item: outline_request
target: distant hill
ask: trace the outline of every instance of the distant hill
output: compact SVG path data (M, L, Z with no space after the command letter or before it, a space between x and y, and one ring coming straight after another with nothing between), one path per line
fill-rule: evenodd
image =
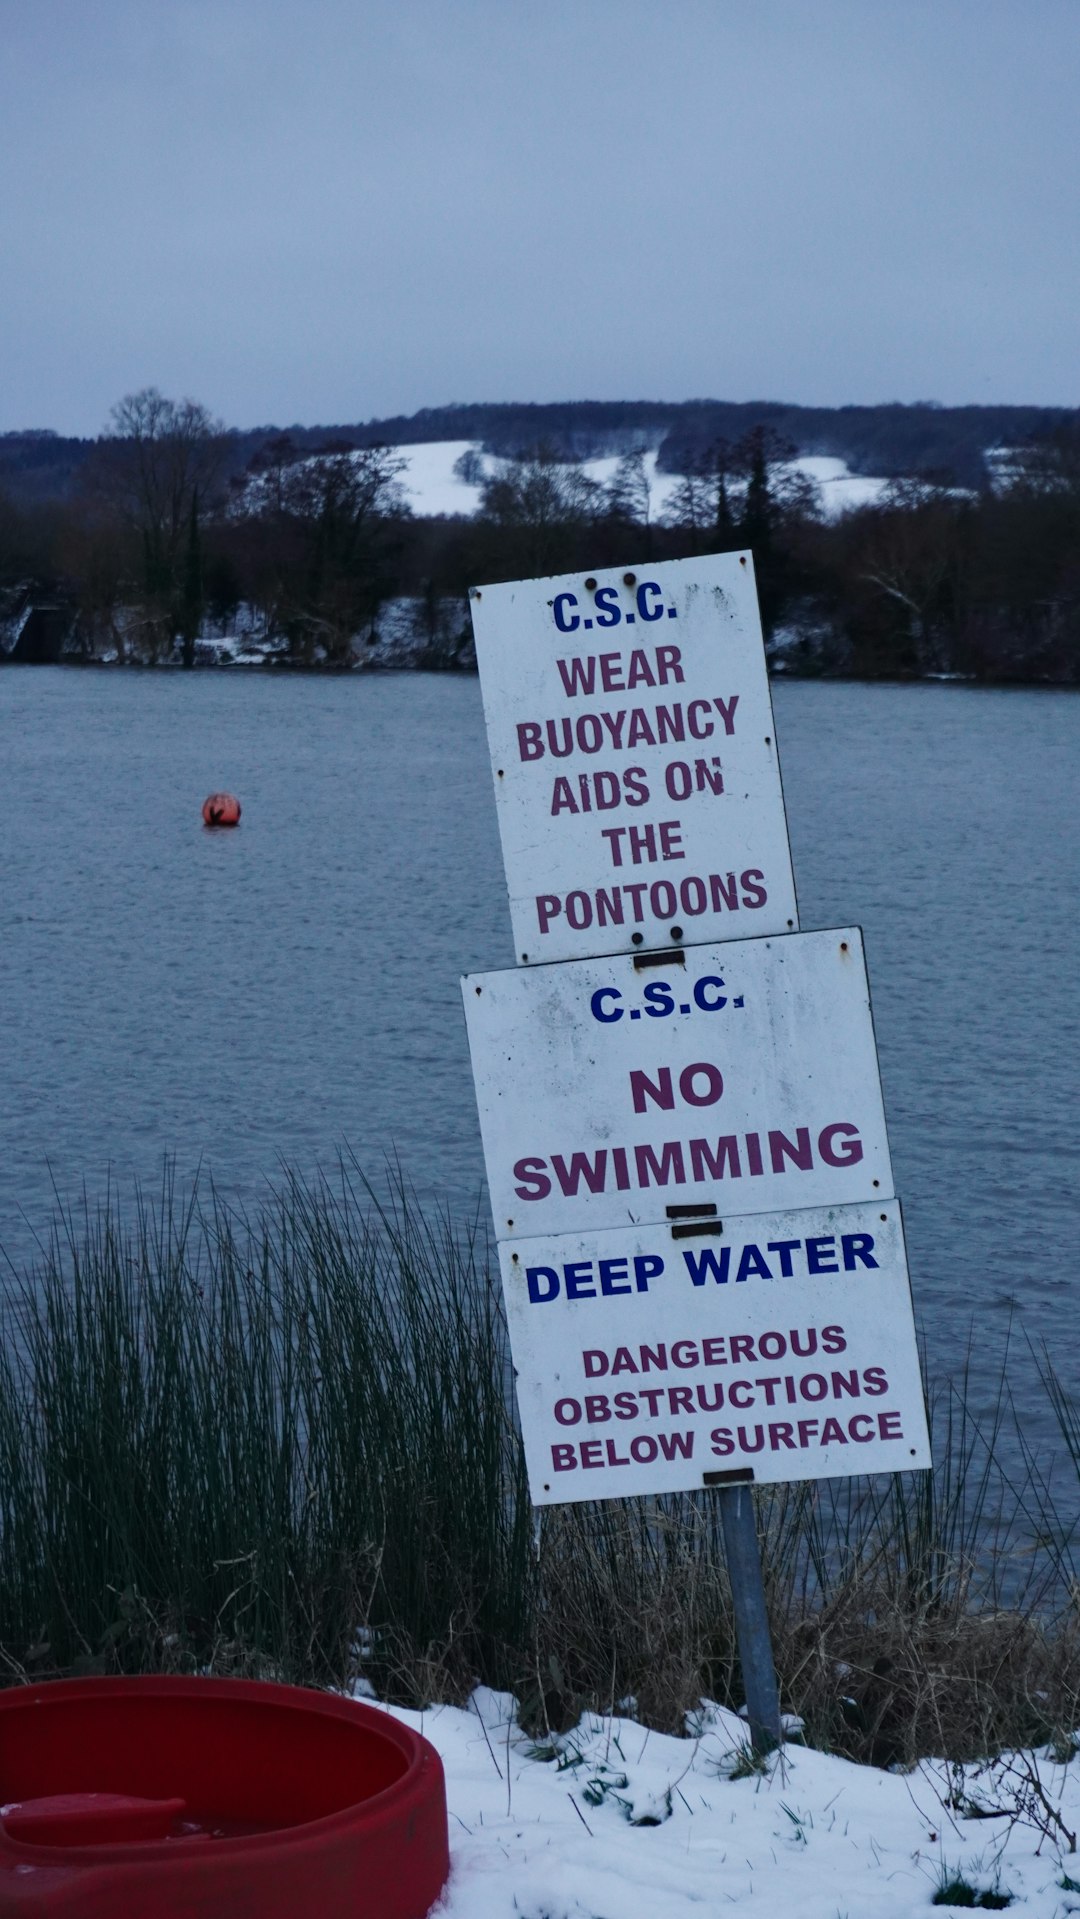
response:
M0 433L0 491L20 503L29 504L65 497L71 492L79 470L94 444L94 440L62 437L48 430Z
M453 440L475 440L491 453L509 456L545 444L573 458L588 459L620 453L639 444L658 448L660 471L676 472L717 439L739 440L752 428L764 426L792 445L797 455L842 458L853 473L890 477L929 473L975 489L987 482L986 451L997 446L1021 444L1067 420L1080 422L1080 409L1025 407L944 407L931 402L813 409L783 402L694 400L679 403L639 401L453 405L346 426L288 429L298 444L312 445L334 436L361 445L400 445ZM241 437L255 446L274 429Z
M1080 426L1080 409L1013 406L946 407L931 402L816 408L771 401L693 400L677 403L643 401L481 404L456 404L352 424L280 427L271 425L232 433L231 469L239 473L257 449L284 431L303 450L335 441L356 445L473 441L491 453L508 456L544 445L565 456L590 460L640 446L659 449L659 470L677 473L719 438L737 442L752 428L764 426L792 445L797 455L841 458L853 473L887 477L930 474L961 486L979 488L989 479L985 456L989 448L1019 445L1067 421ZM35 431L0 434L0 492L26 504L69 496L94 441Z

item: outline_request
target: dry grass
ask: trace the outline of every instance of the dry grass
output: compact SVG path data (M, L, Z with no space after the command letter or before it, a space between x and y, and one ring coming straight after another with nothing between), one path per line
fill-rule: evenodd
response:
M60 1220L49 1252L8 1306L0 1371L0 1667L9 1680L73 1671L206 1670L345 1684L363 1671L383 1694L411 1703L464 1697L477 1679L517 1691L526 1723L542 1730L631 1699L644 1723L677 1730L703 1695L738 1705L741 1691L717 1507L707 1493L549 1510L535 1529L510 1399L506 1334L487 1260L472 1231L425 1220L400 1191L381 1210L350 1168L333 1185L287 1182L268 1212L249 1223L164 1190L157 1205ZM1008 1482L996 1464L1011 1409L1003 1396L988 1429L974 1430L960 1378L938 1408L935 1474L763 1490L758 1509L783 1706L803 1716L811 1741L883 1765L933 1752L957 1759L1071 1734L1080 1721L1080 1628L1069 1536L1030 1460L1021 1485ZM1049 1368L1044 1382L1071 1458L1080 1469L1080 1417Z
M930 1603L914 1604L889 1555L896 1542L878 1538L861 1557L840 1567L828 1591L809 1604L765 1553L766 1578L783 1706L804 1719L809 1742L876 1765L907 1763L929 1753L972 1759L1017 1743L1066 1742L1080 1722L1080 1615L1067 1597L1054 1609L980 1607L966 1578ZM666 1510L633 1502L601 1509L568 1509L545 1523L541 1585L547 1601L538 1618L534 1683L523 1696L533 1724L569 1725L585 1705L604 1710L629 1695L644 1722L677 1731L703 1696L738 1705L741 1694L726 1573L713 1522L695 1501L670 1501ZM761 1495L762 1531L768 1538L771 1499ZM795 1556L806 1543L793 1533L786 1543Z

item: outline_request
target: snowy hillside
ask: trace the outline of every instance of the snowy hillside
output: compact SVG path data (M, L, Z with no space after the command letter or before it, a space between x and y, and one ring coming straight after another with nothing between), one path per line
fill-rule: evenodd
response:
M483 453L478 442L455 440L393 447L390 452L404 463L400 479L415 515L473 515L480 505L481 491L479 485L467 483L455 474L455 464L471 450L481 459L486 475L495 471L499 463ZM843 460L809 456L791 462L791 470L806 476L817 486L823 512L829 519L878 499L889 483L883 479L852 475ZM663 521L678 486L678 475L657 473L657 454L654 448L646 454L645 465L650 484L650 520ZM619 463L616 456L585 461L579 469L592 481L607 487L612 481Z

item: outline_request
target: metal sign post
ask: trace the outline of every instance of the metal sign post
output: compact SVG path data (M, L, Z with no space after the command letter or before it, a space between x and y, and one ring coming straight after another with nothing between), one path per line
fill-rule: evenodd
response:
M894 1191L859 928L800 933L751 556L746 553L472 589L471 603L518 968L462 980L532 1502L546 1504L716 1488L753 1746L764 1753L780 1742L782 1726L753 1505L754 1485L928 1466L930 1454L899 1207Z
M781 1743L782 1729L778 1688L765 1597L761 1558L756 1529L752 1494L747 1484L719 1488L720 1516L733 1603L737 1644L740 1658L752 1748L765 1755Z

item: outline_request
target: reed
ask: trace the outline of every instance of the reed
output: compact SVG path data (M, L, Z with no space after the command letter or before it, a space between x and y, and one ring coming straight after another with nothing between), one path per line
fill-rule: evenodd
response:
M422 1211L398 1178L379 1199L348 1160L332 1179L283 1179L257 1215L237 1216L213 1192L178 1194L168 1175L155 1199L61 1212L32 1272L7 1293L0 1370L0 1658L9 1679L85 1671L218 1670L337 1685L366 1676L381 1694L410 1703L464 1696L477 1680L516 1690L528 1723L549 1727L632 1697L647 1723L677 1728L703 1694L738 1703L739 1681L717 1509L707 1493L553 1509L535 1526L514 1417L508 1347L497 1286L478 1225ZM988 1425L973 1420L963 1374L939 1403L934 1474L765 1489L759 1513L784 1705L807 1718L809 1736L880 1763L935 1750L962 1757L1019 1738L1066 1736L1080 1718L1072 1523L1057 1512L1037 1463L1015 1443L1019 1480L1001 1471L999 1437L1015 1416L1003 1390ZM1072 1460L1080 1466L1080 1413L1047 1362L1043 1382Z
M399 1682L435 1656L460 1672L500 1671L500 1650L519 1640L529 1602L529 1513L520 1455L501 1387L506 1361L501 1315L472 1234L426 1220L402 1201L375 1213L361 1204L345 1168L337 1186L288 1181L259 1219L236 1219L216 1199L179 1206L169 1187L153 1207L141 1199L127 1228L111 1202L95 1215L63 1216L39 1265L8 1302L0 1377L0 1643L10 1667L69 1671L167 1661L274 1672L295 1679L343 1679L353 1664L360 1634L382 1678Z

